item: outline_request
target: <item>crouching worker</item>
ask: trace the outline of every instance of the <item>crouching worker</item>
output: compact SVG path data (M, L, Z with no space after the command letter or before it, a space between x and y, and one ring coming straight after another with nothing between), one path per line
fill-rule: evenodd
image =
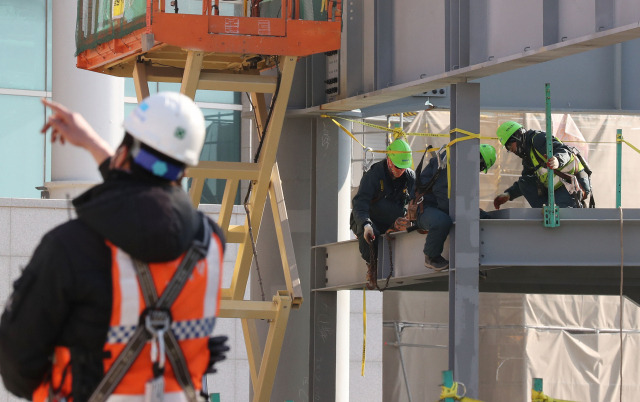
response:
M442 256L443 248L453 222L449 214L449 206L446 155L446 151L442 150L432 157L423 171L418 173L419 179L416 192L416 200L418 204L417 217L417 226L424 231L428 231L423 250L425 257L425 266L437 272L449 269L449 261ZM480 171L487 173L488 169L492 167L496 159L496 151L493 146L486 144L480 144ZM485 212L480 210L481 218Z
M554 171L554 197L556 205L561 208L575 208L586 207L586 200L590 198L589 207L596 207L591 190L590 176L591 172L576 148L570 148L556 138L552 136L552 157L547 160L546 141L546 132L534 130L525 130L521 124L512 121L508 121L501 124L497 130L497 135L502 145L509 151L522 159L522 172L520 178L510 187L494 198L494 208L499 209L502 204L524 195L531 208L541 208L548 203L548 194L547 185L549 168Z
M224 358L226 337L211 337L218 308L223 255L225 244L221 230L215 223L194 208L180 183L186 167L198 164L205 136L205 123L202 113L192 100L182 94L162 92L147 97L124 121L125 137L115 152L89 125L83 117L54 102L42 101L52 112L41 132L52 131L52 140L71 144L91 152L105 180L73 200L77 218L64 223L45 234L16 284L0 321L0 373L7 390L18 397L36 401L72 400L76 402L113 400L128 401L196 401L199 395L203 374L214 371L213 364Z
M387 157L383 160L376 163L363 175L357 192L352 201L351 228L359 240L359 249L362 257L367 263L367 289L374 289L378 282L371 264L377 257L377 248L379 236L398 225L395 229L400 230L405 229L409 222L405 217L407 204L414 193L415 173L411 168L412 164L411 148L404 139L396 139L387 148Z

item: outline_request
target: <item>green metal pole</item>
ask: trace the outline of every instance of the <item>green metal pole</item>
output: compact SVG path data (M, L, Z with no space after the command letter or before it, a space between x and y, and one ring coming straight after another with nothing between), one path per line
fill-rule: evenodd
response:
M622 134L622 130L617 128L616 141L616 208L621 208L621 181L622 159L622 143L623 139Z
M549 168L548 173L547 190L548 188L548 205L543 206L544 217L544 221L543 223L545 227L558 227L560 224L558 213L558 208L555 203L554 190L554 172ZM551 110L550 103L550 83L545 83L545 107L546 129L546 137L547 159L549 159L553 156L552 139L553 134L552 131Z
M442 371L442 373L443 385L448 388L451 388L453 385L453 372L449 370L445 371ZM447 402L455 402L453 398L445 398L444 401Z
M533 378L533 389L538 392L542 392L543 390L543 379L541 378Z

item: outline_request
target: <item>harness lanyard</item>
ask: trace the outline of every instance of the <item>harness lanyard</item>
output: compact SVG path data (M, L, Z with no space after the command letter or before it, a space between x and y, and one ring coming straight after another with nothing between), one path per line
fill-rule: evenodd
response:
M203 215L204 235L203 240L194 240L191 246L159 299L147 264L133 259L134 265L148 313L145 319L145 325L138 325L134 333L90 397L88 402L103 402L108 398L119 383L142 350L147 341L153 338L152 355L155 342L154 335L158 338L158 349L167 349L164 351L158 350L157 363L163 367L165 351L172 366L176 379L184 391L188 401L193 402L197 400L196 394L186 362L174 333L170 329L170 320L167 324L169 309L186 283L198 261L206 256L212 233L206 218ZM159 325L159 321L166 325L166 330ZM149 330L147 326L153 326L154 330Z

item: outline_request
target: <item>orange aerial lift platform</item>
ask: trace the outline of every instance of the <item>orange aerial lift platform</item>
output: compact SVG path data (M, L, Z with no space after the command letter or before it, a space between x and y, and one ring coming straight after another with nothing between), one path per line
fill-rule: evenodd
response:
M254 401L269 401L290 310L300 307L303 299L277 163L276 155L296 64L299 57L340 49L342 0L310 0L300 4L300 0L216 0L190 1L181 6L178 0L79 0L76 39L78 68L110 75L133 78L138 102L149 95L148 81L181 83L180 92L194 99L197 89L248 92L255 110L256 127L261 143L258 153L252 162L229 162L201 161L198 166L188 169L187 174L192 180L189 193L194 206L198 206L206 178L222 179L226 182L218 220L228 242L238 244L233 276L230 287L223 289L219 317L241 318L249 362ZM267 198L272 208L286 289L278 290L271 300L244 300L255 244ZM241 179L248 182L248 194L245 200L246 219L243 225L231 225L231 215ZM266 342L259 341L256 320L268 322ZM272 97L267 105L266 96Z

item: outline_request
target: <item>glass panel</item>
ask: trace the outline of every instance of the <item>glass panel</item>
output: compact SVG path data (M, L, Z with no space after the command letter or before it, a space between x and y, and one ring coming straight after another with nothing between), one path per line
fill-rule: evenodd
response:
M0 95L0 108L6 116L29 116L29 118L8 118L3 121L4 126L0 133L0 159L3 172L11 172L11 174L0 174L0 197L7 198L40 198L40 192L34 188L44 184L44 137L39 133L44 121L44 109L39 98L35 97Z
M46 45L47 49L46 56L46 91L50 92L52 87L52 30L52 11L53 5L52 0L46 3L48 7L47 12L47 38Z
M197 90L195 100L199 102L221 103L228 104L241 104L241 93L237 92L222 91L204 90Z
M78 2L78 15L76 35L76 39L77 53L97 47L97 45L104 43L116 38L121 38L134 31L143 28L146 24L145 20L146 14L146 0L117 1L109 0L84 0Z
M132 78L125 78L125 89L124 96L127 97L131 97L135 98L137 97L134 82Z
M240 162L240 131L241 113L238 111L226 111L207 109L203 109L207 126L207 132L204 146L200 159L204 161L223 161ZM201 203L210 204L220 204L224 193L225 184L225 180L217 179L208 179L205 182L201 199ZM236 194L235 204L240 204L240 194Z
M0 63L0 87L5 88L35 90L45 90L45 56L46 46L44 21L46 13L44 0L25 1L21 0L1 0L0 5Z
M176 5L178 9L177 13L184 14L202 15L202 1L200 0L182 1L164 0L166 13L176 13ZM219 4L219 15L224 16L241 16L243 13L243 4L240 2L230 4L221 2ZM212 1L212 15L215 14L215 1Z

